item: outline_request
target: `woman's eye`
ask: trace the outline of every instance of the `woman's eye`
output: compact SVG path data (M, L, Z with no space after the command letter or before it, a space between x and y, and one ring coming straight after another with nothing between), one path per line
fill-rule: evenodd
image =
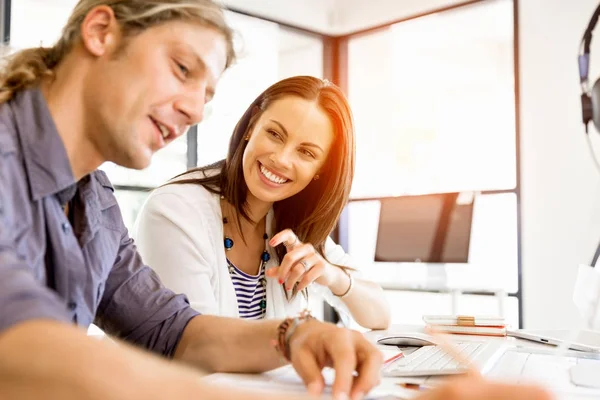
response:
M179 63L177 63L178 67L183 75L186 76L190 73L189 72L188 68L183 65Z
M301 152L305 155L312 158L315 158L315 155L311 152L307 150L302 150Z
M281 139L281 135L277 132L273 130L268 130L268 133L273 137L279 139Z

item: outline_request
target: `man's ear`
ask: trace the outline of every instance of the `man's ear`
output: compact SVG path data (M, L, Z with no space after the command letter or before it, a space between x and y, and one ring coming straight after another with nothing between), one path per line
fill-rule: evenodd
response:
M99 57L108 54L118 47L118 43L120 39L120 28L113 11L109 6L103 5L92 8L85 17L81 25L80 29L83 46L93 55Z

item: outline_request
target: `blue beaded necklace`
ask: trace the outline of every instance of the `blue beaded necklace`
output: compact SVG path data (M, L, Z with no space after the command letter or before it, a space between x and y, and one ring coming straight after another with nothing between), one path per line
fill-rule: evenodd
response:
M265 241L265 248L261 255L260 260L259 272L260 276L260 283L263 288L265 288L263 298L260 303L260 308L264 310L266 307L266 280L265 273L264 269L267 263L270 259L270 255L267 249L268 234L266 233L262 236ZM225 235L224 238L224 245L226 252L231 250L234 245L234 241L229 237ZM234 267L232 263L227 259L229 266L229 271L232 275ZM225 226L228 222L227 217L223 217L222 221Z

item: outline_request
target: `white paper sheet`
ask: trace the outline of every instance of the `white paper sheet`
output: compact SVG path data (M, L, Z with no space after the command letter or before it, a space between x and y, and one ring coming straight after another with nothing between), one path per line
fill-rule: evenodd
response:
M220 385L234 386L237 388L241 388L250 390L268 392L299 393L306 393L305 385L295 371L291 366L286 366L269 372L261 374L230 374L220 373L210 375L202 379ZM381 385L374 389L367 395L366 400L377 400L410 399L417 395L419 391L404 388L389 380L384 379ZM333 369L327 368L323 372L326 385L323 398L330 398L332 392L331 388L334 380L335 374Z

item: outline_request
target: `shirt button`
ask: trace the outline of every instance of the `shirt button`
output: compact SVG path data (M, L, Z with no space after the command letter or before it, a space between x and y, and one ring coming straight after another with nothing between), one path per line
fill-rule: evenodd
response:
M77 306L77 303L75 302L69 302L68 304L68 308L71 310L75 310Z
M62 225L62 229L64 233L68 233L70 230L70 224L68 222L64 222Z

